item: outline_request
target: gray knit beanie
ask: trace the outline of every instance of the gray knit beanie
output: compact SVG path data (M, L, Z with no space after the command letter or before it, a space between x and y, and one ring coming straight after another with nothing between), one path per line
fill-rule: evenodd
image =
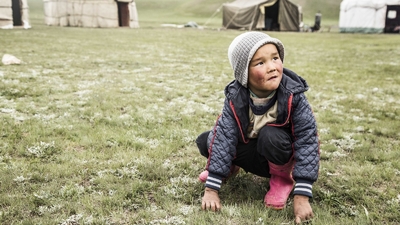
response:
M238 81L245 87L247 87L248 77L248 70L249 64L253 56L257 50L261 47L266 44L272 43L276 46L283 63L284 57L284 47L281 41L275 38L273 38L262 32L252 31L243 33L235 38L230 45L228 51L228 57L232 68L234 72L235 78Z

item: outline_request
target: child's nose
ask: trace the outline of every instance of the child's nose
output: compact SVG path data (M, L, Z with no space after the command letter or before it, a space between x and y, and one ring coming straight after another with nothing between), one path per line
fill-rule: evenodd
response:
M269 73L275 71L275 65L272 61L268 61L267 63L266 61L266 66L268 74Z

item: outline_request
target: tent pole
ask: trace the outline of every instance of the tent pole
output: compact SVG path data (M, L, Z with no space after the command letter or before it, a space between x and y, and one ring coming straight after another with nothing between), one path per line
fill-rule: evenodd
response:
M253 28L253 26L255 22L255 18L257 14L258 8L259 7L255 7L255 14L254 12L253 17L252 21L253 21L250 25L249 30L252 30Z
M227 24L224 28L227 29L227 28L236 16L240 10L239 8L239 10L235 12L235 14Z
M207 20L203 25L203 27L207 25L210 20L219 12L220 12L221 7L222 9L223 4L221 4L216 10L211 17L207 19Z

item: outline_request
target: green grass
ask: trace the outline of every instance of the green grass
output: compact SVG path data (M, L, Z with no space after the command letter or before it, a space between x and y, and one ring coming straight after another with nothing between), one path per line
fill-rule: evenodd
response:
M143 18L142 29L102 29L49 27L44 25L40 0L30 1L32 30L0 30L0 55L11 54L24 61L21 65L0 66L0 224L291 224L293 220L292 200L286 209L279 211L265 209L262 201L268 186L268 180L243 172L223 186L220 195L224 206L220 213L209 213L199 210L204 185L197 182L197 177L207 162L198 152L194 141L198 134L212 127L223 105L223 88L233 77L227 57L229 42L242 31L207 29L173 29L159 27L164 20L145 20L152 17L149 9L139 9L139 19ZM321 167L318 181L314 185L313 209L316 216L312 224L398 224L400 216L400 129L400 78L398 74L400 55L397 35L367 35L363 34L270 32L271 36L281 39L286 47L285 65L305 78L311 87L306 93L316 115L321 143ZM169 22L187 22L190 16L175 15ZM207 21L207 16L199 14L195 17ZM175 2L185 8L184 0Z

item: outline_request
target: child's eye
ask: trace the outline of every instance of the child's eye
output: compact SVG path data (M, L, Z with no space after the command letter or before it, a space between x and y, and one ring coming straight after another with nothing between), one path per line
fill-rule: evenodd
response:
M263 62L259 62L255 65L263 65Z
M273 60L278 60L280 58L278 57L274 57Z

